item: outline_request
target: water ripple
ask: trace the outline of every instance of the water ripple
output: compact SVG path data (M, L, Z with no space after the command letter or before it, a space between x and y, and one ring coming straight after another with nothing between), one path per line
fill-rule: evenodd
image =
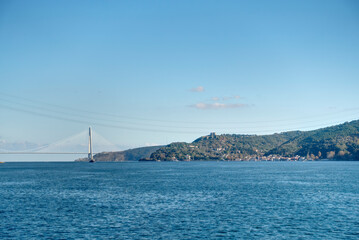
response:
M189 163L98 163L94 164L80 163L11 163L2 165L0 173L0 220L0 239L204 239L357 239L359 235L359 186L357 182L359 174L359 163L351 162L263 163L191 162Z

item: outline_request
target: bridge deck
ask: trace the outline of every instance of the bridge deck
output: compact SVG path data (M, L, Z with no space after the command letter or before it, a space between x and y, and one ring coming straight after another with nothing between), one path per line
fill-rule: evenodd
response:
M81 155L86 154L86 155L89 153L85 152L0 152L0 154L77 154Z

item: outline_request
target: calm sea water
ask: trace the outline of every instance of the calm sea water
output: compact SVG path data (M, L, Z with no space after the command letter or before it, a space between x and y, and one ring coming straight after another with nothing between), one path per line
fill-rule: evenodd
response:
M359 162L176 162L150 163L128 162L124 163L8 163L0 164L0 239L239 239L359 239Z

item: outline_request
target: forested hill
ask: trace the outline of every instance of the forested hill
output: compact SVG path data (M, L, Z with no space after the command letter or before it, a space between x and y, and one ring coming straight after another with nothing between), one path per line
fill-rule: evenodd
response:
M312 131L305 132L285 143L284 143L268 152L268 154L279 154L289 156L297 155L323 158L348 159L354 159L359 160L359 120L351 122Z
M288 158L297 159L324 159L349 160L359 160L359 120L354 121L334 126L311 131L298 131L267 135L237 135L233 134L217 135L213 134L201 137L191 143L173 143L157 150L148 158L141 160L160 161L221 160L244 160L257 159L268 160Z
M94 160L98 162L109 162L130 161L138 161L139 159L148 157L155 151L162 147L163 146L152 146L148 147L144 147L131 149L123 151L115 152L106 152L98 153L94 155ZM78 161L88 161L88 158L82 158L75 160Z

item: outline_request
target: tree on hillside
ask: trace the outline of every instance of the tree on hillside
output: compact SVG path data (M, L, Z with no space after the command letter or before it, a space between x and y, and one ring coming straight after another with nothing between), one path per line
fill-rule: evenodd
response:
M330 151L328 152L327 153L327 159L331 159L334 158L335 154L335 151Z

